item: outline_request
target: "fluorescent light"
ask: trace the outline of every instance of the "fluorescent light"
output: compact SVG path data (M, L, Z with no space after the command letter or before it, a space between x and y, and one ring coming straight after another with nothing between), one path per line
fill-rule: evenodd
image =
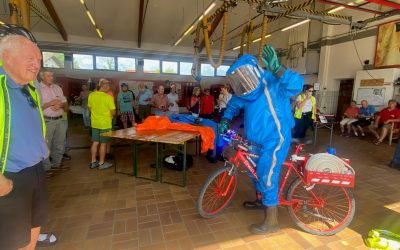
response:
M281 31L285 31L301 25L309 22L310 20L311 19L308 19L304 20L295 24L292 25L285 28L281 29Z
M334 13L341 10L345 9L345 7L343 6L339 6L341 7L337 7L327 12L330 13Z
M212 4L205 10L204 15L207 15L216 5L215 1L214 3L213 1Z
M103 39L103 36L100 30L98 29L100 28L96 28L96 30L100 38Z
M183 36L185 36L189 34L194 27L194 25L191 26L185 31Z
M261 37L259 38L258 38L252 41L254 43L261 41ZM271 34L269 34L265 36L264 39L265 39L271 36Z
M240 44L239 46L236 47L231 50L236 50L241 48ZM245 44L242 46L245 47L247 45Z
M86 12L90 20L94 26L96 26L95 22L93 18L88 10L86 10Z
M197 23L201 21L203 17L209 13L216 5L215 0L214 0L201 15L197 18L195 20L191 25L179 38L174 44L174 46L177 46L183 39L186 36L190 33Z
M179 38L175 43L174 46L176 46L182 41L183 37Z
M85 4L84 0L80 0L81 4Z
M2 25L6 24L2 21L0 21L0 24Z

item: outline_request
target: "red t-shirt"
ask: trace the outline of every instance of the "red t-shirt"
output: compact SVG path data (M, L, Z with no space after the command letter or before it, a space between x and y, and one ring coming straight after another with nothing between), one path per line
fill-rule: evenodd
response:
M379 123L382 124L388 120L393 119L399 119L400 117L400 110L396 108L392 110L389 110L387 107L379 112L379 118L380 116Z
M201 113L204 114L212 114L214 110L214 97L210 95L206 96L202 96L201 99L201 106L202 108Z
M351 107L351 106L347 108L345 112L346 116L350 118L357 118L357 117L359 113L359 108L357 107Z

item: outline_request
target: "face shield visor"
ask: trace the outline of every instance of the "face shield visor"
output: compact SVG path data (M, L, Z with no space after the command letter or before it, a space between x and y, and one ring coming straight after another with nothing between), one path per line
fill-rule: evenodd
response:
M250 93L256 89L259 86L261 77L263 75L263 71L259 65L258 66L257 61L253 56L244 58L248 60L243 60L240 62L242 58L239 59L237 63L235 63L227 73L227 77L229 81L230 85L234 92L238 96L242 96Z

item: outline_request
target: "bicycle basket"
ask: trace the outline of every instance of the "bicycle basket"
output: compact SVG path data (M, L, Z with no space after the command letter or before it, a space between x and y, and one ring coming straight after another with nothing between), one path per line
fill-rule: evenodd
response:
M320 153L311 156L307 162L305 168L305 175L307 183L313 183L326 185L348 187L354 187L355 177L355 173L354 169L350 166L348 162L334 155L329 154L325 153Z
M236 155L236 150L234 146L233 145L230 145L226 146L223 150L222 154L224 158L224 159L228 160L233 157L234 157L235 153Z

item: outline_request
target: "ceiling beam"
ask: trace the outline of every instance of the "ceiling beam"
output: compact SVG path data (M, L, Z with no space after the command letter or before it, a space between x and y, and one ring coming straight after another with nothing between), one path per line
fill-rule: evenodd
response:
M211 23L211 28L209 32L209 37L211 37L211 36L218 26L220 22L221 21L224 14L224 12L221 12L214 18L212 24ZM199 52L200 54L205 45L205 40L203 39L199 46Z
M142 35L144 19L144 0L140 0L139 5L139 14L138 31L138 48L142 47L141 46L142 39Z
M393 8L400 10L400 4L394 2L383 0L365 0L371 3L387 6Z
M360 11L367 12L375 14L380 15L384 14L384 12L381 12L368 9L359 7L360 6L353 6L336 2L331 1L327 0L320 0L318 1L322 3L329 4L339 6L345 7L346 8Z
M57 13L56 12L54 7L50 0L43 0L43 2L50 15L54 22L58 30L64 41L68 41L68 36L62 23Z

